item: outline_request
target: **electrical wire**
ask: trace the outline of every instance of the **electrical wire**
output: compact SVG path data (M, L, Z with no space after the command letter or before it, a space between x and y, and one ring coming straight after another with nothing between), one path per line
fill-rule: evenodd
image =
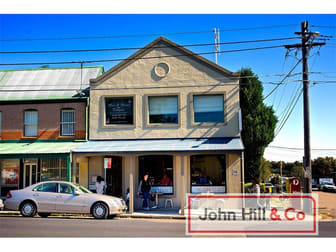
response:
M275 146L269 146L267 147L281 149L296 150L304 150L304 148L295 147L291 147ZM321 151L336 151L336 149L331 149L325 148L327 149L321 148L323 149L312 149L310 150Z
M280 87L281 83L294 71L297 66L302 60L302 57L292 68L288 73L279 83L279 85L278 85L269 92L263 99L264 100L268 98L276 89Z
M132 61L140 59L152 59L176 57L188 57L192 55L196 56L197 55L204 55L213 54L217 52L202 52L200 53L191 53L187 55L184 54L176 55L152 56L150 57L133 57L129 58L113 59L93 60L79 61L75 61L53 62L32 62L10 63L0 63L0 66L5 66L24 65L45 65L66 64L73 64L96 63L122 61ZM272 46L258 47L253 48L249 48L230 50L221 51L218 53L229 53L247 51L270 49L284 47L284 45L276 45Z
M128 48L112 48L90 49L80 49L58 50L50 50L28 51L0 51L0 54L33 54L54 53L69 53L90 52L97 52L112 51L133 50L139 50L144 48L142 47L130 47ZM287 40L296 39L300 39L300 37L288 37L286 38L272 38L268 39L252 40L240 41L226 42L218 43L216 44L224 45L237 44L252 43L267 42L276 41ZM211 46L215 45L215 43L214 43L204 43L200 44L190 44L174 46L156 46L148 47L148 49L155 48L153 49L168 48L192 47Z
M124 38L145 37L161 36L166 35L166 36L181 35L200 34L205 33L213 33L213 31L192 31L190 32L184 32L166 33L146 34L142 34L120 35L98 36L75 37L42 38L24 38L4 39L0 39L1 42L28 41L33 41L64 40L77 40L98 39L111 39ZM287 24L283 25L276 25L257 27L233 28L235 29L221 29L219 30L223 32L232 31L256 30L261 29L270 29L286 27L294 26L298 26L298 24Z
M286 117L283 121L281 125L281 127L280 125L277 131L276 129L275 137L279 134L283 127L286 123L292 113L298 102L303 92L303 88L300 93L297 97L292 107Z

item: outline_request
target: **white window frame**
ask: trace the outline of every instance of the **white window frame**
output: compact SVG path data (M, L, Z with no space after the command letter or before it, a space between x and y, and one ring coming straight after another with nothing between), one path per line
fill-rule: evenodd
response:
M38 135L38 111L36 110L25 110L24 113L24 127L23 134L24 132L24 137L37 137ZM31 112L29 113L34 112L37 114L37 119L36 123L26 123L26 113L27 113ZM26 130L26 126L36 126L36 135L27 135Z
M61 112L60 129L60 135L63 136L75 136L75 125L76 121L75 116L75 109L62 109ZM63 122L63 112L68 112L66 113L73 112L73 121L71 122ZM65 134L63 128L64 125L73 125L73 132L68 134Z

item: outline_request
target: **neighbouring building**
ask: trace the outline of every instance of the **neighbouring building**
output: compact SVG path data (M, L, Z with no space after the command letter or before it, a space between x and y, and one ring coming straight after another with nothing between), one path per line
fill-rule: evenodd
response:
M159 203L162 207L167 200L171 200L176 208L184 210L186 193L240 193L243 189L243 146L240 135L241 126L239 98L239 74L233 73L173 42L165 38L160 37L97 78L90 81L89 141L72 149L73 164L72 168L73 180L94 189L94 184L98 175L104 177L107 184L107 194L125 196L127 189L130 188L130 212L141 207L142 199L137 195L139 182L148 171L153 191L159 193Z
M77 68L49 68L14 70L0 70L0 192L1 196L5 196L9 190L22 188L41 181L52 180L58 180L71 181L71 149L87 139L88 117L88 92L89 80L97 77L103 73L103 67L81 67Z

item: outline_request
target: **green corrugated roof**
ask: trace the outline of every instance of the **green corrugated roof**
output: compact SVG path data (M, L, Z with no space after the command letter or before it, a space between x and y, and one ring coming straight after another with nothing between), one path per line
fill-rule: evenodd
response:
M12 143L8 143L4 142L6 143L0 143L0 155L11 155L16 154L16 155L20 154L24 155L25 154L59 154L70 153L71 150L81 144L81 142L38 142Z
M5 70L0 70L0 101L17 100L53 99L74 98L80 97L79 93L89 87L90 79L94 79L101 75L104 67L100 66L81 67L61 68L45 68L27 69Z

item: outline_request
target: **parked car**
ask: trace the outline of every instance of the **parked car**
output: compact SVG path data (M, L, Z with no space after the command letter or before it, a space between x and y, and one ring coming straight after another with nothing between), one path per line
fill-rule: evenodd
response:
M320 190L323 191L336 192L336 187L333 183L329 182L323 182L320 186Z
M35 184L20 190L13 190L8 193L5 202L5 207L10 210L19 210L24 217L33 217L37 213L42 217L47 217L52 213L67 213L90 214L97 219L104 219L110 216L114 217L126 211L126 205L123 199L111 196L96 194L91 192L83 186L74 184L69 182L59 181L48 181Z
M0 210L3 210L4 206L2 199L0 199Z

